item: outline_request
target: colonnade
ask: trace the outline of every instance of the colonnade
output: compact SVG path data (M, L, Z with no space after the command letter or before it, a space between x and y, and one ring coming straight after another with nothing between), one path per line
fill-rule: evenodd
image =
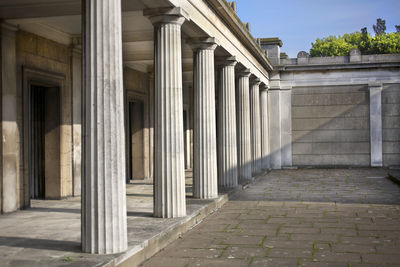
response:
M84 174L82 204L82 245L84 251L92 253L117 253L126 250L127 246L125 179L125 152L123 120L124 113L123 104L121 24L121 1L108 0L100 1L86 0L83 19L85 33L84 38L85 69L84 73L85 97L84 128ZM249 70L236 71L237 62L235 57L228 57L216 63L214 52L218 44L213 38L199 38L191 41L194 54L194 78L193 83L194 95L194 164L193 168L194 182L194 197L202 199L216 198L218 194L218 187L235 187L240 182L245 182L267 167L266 158L268 154L268 123L266 85L261 83ZM187 17L181 8L144 10L144 15L148 17L154 26L154 148L154 216L166 218L186 216L182 89L182 61L181 28ZM217 70L219 81L215 89L215 70ZM217 106L214 98L216 89L219 96ZM218 125L216 116L218 104Z

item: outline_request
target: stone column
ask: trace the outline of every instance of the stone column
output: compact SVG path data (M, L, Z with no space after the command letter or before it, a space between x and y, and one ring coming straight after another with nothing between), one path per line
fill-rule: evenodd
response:
M255 79L251 81L250 92L250 117L251 125L250 123L251 135L251 140L252 162L252 171L253 175L259 173L261 170L261 134L260 103L260 98L259 100L260 93L260 89L259 87L261 83L259 79Z
M235 88L235 66L237 62L233 56L224 61L219 68L219 86L218 90L219 94L218 100L219 100L218 116L219 114L218 125L218 185L221 187L234 187L238 185L238 165L237 156L236 111Z
M73 196L81 196L81 171L82 173L81 166L82 157L81 159L82 149L82 82L82 63L81 38L73 38L73 45L71 49L71 61L72 97L72 108L73 144L73 155L72 159L73 169Z
M270 77L270 83L271 87L268 91L269 120L269 124L270 150L270 163L272 169L281 169L282 164L281 163L281 123L280 110L281 106L280 97L280 76L279 72L273 72Z
M4 23L0 25L1 37L0 49L1 54L0 71L0 85L2 102L1 103L1 165L2 167L0 175L0 212L5 213L17 210L19 205L19 160L20 156L18 119L17 102L18 98L17 91L17 77L16 50L16 34L17 28Z
M205 199L216 198L218 195L218 182L217 159L216 128L215 91L215 86L214 51L217 47L214 38L208 38L204 40L193 40L192 46L194 49L194 78L193 82L194 88L194 155L193 178L193 190L195 198Z
M288 167L292 166L292 130L291 123L292 125L291 108L291 88L281 88L280 93L280 109L281 131L281 163L282 167Z
M84 39L85 71L84 81L85 85L84 114L84 171L82 205L82 246L84 252L103 254L119 253L127 250L127 220L126 216L125 159L124 116L123 100L121 12L121 2L117 0L84 0L83 19L84 31L82 35Z
M149 179L153 179L154 177L154 109L155 111L154 102L154 74L150 72L149 77Z
M155 77L155 122L154 133L155 143L154 182L154 216L166 218L186 216L185 187L184 152L183 129L182 66L181 27L185 20L183 9L177 8L172 9L152 9L144 11L144 15L149 17L154 26L155 32L155 49L154 53Z
M383 166L382 143L382 107L381 103L382 84L369 84L370 100L370 137L371 159L371 167L379 167Z
M267 86L263 84L261 88L260 97L260 106L261 128L261 168L264 169L269 169L270 167L269 156L269 125L268 114L269 116L268 107L268 88Z
M238 109L237 116L237 126L238 154L239 176L239 181L242 182L252 179L252 167L251 162L252 158L251 153L251 147L250 124L250 109L249 84L250 70L245 71L240 73L239 72L237 102L238 100L237 109Z

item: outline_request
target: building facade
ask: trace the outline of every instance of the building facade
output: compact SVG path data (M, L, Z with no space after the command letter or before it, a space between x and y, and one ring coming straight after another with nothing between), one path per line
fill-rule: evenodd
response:
M400 55L361 56L355 52L351 56L326 59L313 59L301 52L297 59L281 58L280 48L283 44L277 39L254 39L246 26L237 17L234 5L222 0L95 0L49 1L12 0L0 2L1 34L1 134L0 205L2 214L29 207L31 199L59 199L74 196L82 197L82 248L85 252L105 254L122 252L127 248L125 184L132 179L154 179L154 216L168 218L185 216L185 169L193 169L193 196L202 199L216 198L219 188L235 187L268 169L297 166L392 166L400 163Z

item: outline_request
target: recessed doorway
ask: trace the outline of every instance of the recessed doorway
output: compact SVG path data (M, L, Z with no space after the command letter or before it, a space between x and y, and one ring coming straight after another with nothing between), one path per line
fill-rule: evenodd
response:
M37 199L58 198L60 195L60 130L60 91L58 87L49 87L31 84L29 90L30 96L29 107L29 167L30 189L30 199Z

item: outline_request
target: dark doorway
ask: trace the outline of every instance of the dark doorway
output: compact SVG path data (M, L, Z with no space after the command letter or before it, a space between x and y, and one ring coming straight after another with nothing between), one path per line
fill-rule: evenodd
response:
M30 151L29 156L30 190L30 198L35 199L56 198L60 192L60 140L60 101L59 88L30 85L29 137Z
M135 101L133 102L129 102L129 147L128 145L129 150L130 162L129 175L130 179L144 179L145 176L144 171L144 136L143 109L143 103L140 101Z

